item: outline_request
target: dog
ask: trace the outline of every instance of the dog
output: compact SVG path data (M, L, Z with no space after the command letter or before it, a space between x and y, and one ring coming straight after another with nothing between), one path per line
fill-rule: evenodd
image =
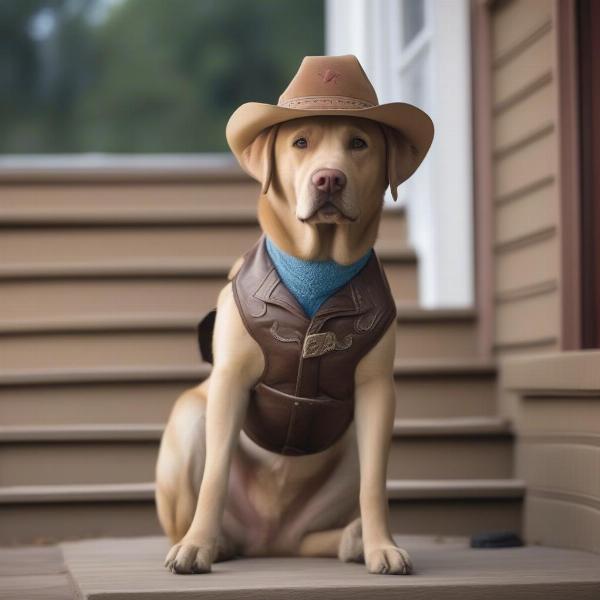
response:
M239 556L277 556L336 557L345 562L362 562L372 574L409 574L413 570L409 553L395 544L389 528L386 486L387 462L395 413L395 394L393 368L395 349L395 318L370 351L361 358L355 369L354 419L343 435L331 446L319 452L296 456L282 455L260 446L242 431L250 394L266 364L260 346L244 326L231 284L244 262L243 256L235 262L218 297L213 337L213 368L208 379L184 392L175 402L162 437L156 468L156 503L160 524L173 544L164 565L174 573L210 573L212 564ZM387 185L395 197L400 178L398 166L411 159L412 146L396 129L364 117L335 115L303 116L270 126L261 132L243 154L242 167L262 184L257 216L263 232L287 253L303 260L333 260L342 265L350 265L372 248L376 240Z

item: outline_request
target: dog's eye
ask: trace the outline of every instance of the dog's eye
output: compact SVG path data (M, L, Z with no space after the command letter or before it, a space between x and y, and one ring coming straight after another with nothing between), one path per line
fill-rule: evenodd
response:
M365 148L367 147L367 143L361 138L356 137L352 139L351 144L351 148L354 149L358 149Z
M295 146L299 148L306 148L307 146L307 140L303 137L301 137L299 138L293 142L293 146Z

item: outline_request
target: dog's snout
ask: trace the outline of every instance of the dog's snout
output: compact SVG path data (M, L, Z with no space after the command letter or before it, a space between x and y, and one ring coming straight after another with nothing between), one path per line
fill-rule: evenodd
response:
M345 187L347 179L344 173L337 169L318 169L312 176L312 182L319 191L330 193L334 193L341 190Z

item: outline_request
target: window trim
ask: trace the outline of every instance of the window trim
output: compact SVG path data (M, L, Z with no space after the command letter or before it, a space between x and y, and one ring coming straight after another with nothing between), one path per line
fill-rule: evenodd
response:
M399 203L407 208L410 242L419 255L419 287L420 305L429 308L472 308L474 304L473 194L472 145L470 19L470 0L445 0L441 2L426 0L425 27L409 44L407 56L397 57L399 30L400 0L326 0L326 52L333 55L351 53L358 57L376 89L380 103L403 100L395 81L402 69L407 68L422 51L428 50L430 65L425 76L425 85L429 91L431 107L422 106L433 117L436 133L431 150L413 177L399 188ZM448 112L445 102L434 102L446 89L451 89L454 100ZM413 202L407 195L416 186L423 190L418 200ZM452 30L457 23L464 34L457 37ZM386 207L391 206L389 190L386 194ZM447 231L446 222L452 222L453 231ZM464 157L457 166L457 156Z

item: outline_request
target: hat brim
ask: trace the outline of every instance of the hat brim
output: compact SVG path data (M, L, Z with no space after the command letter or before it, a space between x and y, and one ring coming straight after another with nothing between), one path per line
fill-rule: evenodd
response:
M352 116L366 118L389 126L401 132L413 146L415 151L413 163L404 173L403 181L408 179L418 167L427 154L434 136L434 124L426 113L412 104L396 102L358 109L301 109L287 108L264 103L250 102L239 106L231 116L226 127L226 139L233 153L239 161L241 154L263 129L287 121L308 116Z

